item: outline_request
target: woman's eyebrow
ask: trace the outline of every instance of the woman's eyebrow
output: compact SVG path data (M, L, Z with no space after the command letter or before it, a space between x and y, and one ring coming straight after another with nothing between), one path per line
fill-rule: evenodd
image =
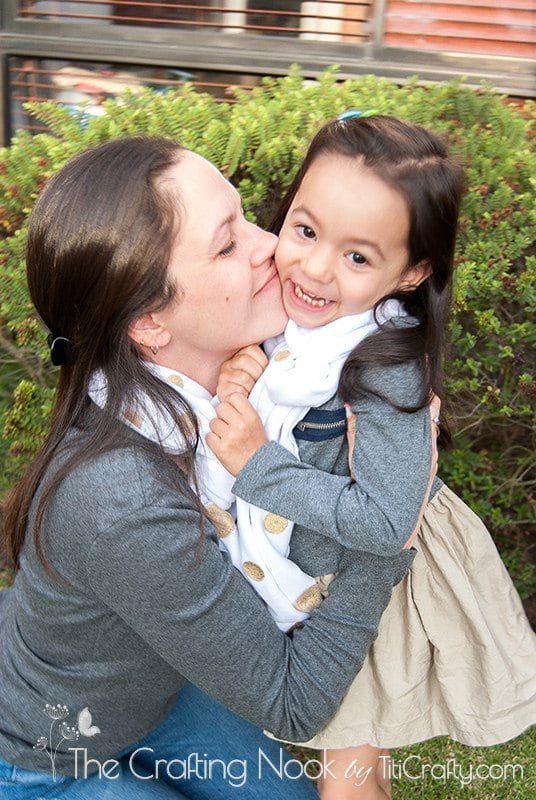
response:
M218 241L222 231L233 223L242 212L242 200L238 192L230 185L232 191L234 196L234 200L236 208L228 213L225 218L220 221L216 226L209 245L210 249L217 248L219 242Z
M236 217L236 213L233 212L218 224L211 239L209 247L212 249L217 247L222 231L231 224Z

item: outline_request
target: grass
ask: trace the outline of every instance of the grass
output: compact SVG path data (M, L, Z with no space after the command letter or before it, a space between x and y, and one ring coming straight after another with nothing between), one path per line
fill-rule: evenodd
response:
M484 748L473 748L462 745L447 738L436 739L402 750L393 751L394 766L400 774L399 778L394 773L392 800L492 800L533 800L536 796L536 727L512 741L500 746Z
M536 796L536 727L508 743L493 747L475 748L464 746L445 737L439 738L403 749L393 750L391 754L393 762L391 776L392 800L534 800ZM291 747L293 755L303 761L317 757L317 752Z

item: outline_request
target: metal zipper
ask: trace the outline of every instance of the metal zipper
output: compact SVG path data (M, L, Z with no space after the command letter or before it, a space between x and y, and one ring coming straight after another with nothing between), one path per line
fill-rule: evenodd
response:
M301 421L295 426L298 430L303 431L307 429L322 430L328 430L335 429L341 427L346 427L346 419L345 419L327 423L320 423Z

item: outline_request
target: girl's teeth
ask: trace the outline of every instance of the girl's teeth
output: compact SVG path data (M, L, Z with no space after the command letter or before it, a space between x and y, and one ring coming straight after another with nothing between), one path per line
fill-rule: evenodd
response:
M297 284L295 284L295 292L298 297L313 306L321 307L325 305L328 301L323 298L314 298L304 292L301 287Z

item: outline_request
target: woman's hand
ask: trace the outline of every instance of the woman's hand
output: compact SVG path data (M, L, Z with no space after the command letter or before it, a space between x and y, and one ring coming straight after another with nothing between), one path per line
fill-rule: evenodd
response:
M230 359L224 363L220 371L216 393L220 401L224 401L233 393L240 393L247 397L256 382L268 364L268 359L259 345L251 345L240 350Z
M439 433L439 424L441 405L441 401L439 397L434 394L430 403L429 408L432 430L431 444L432 448L432 452L429 482L416 525L408 540L405 544L403 549L408 550L413 546L417 538L425 510L429 500L430 493L434 479L437 473L438 465L438 455L437 440Z
M252 455L268 441L261 419L247 398L238 391L229 395L225 401L219 404L216 410L217 417L210 421L211 432L206 435L207 444L224 466L232 475L236 476Z

